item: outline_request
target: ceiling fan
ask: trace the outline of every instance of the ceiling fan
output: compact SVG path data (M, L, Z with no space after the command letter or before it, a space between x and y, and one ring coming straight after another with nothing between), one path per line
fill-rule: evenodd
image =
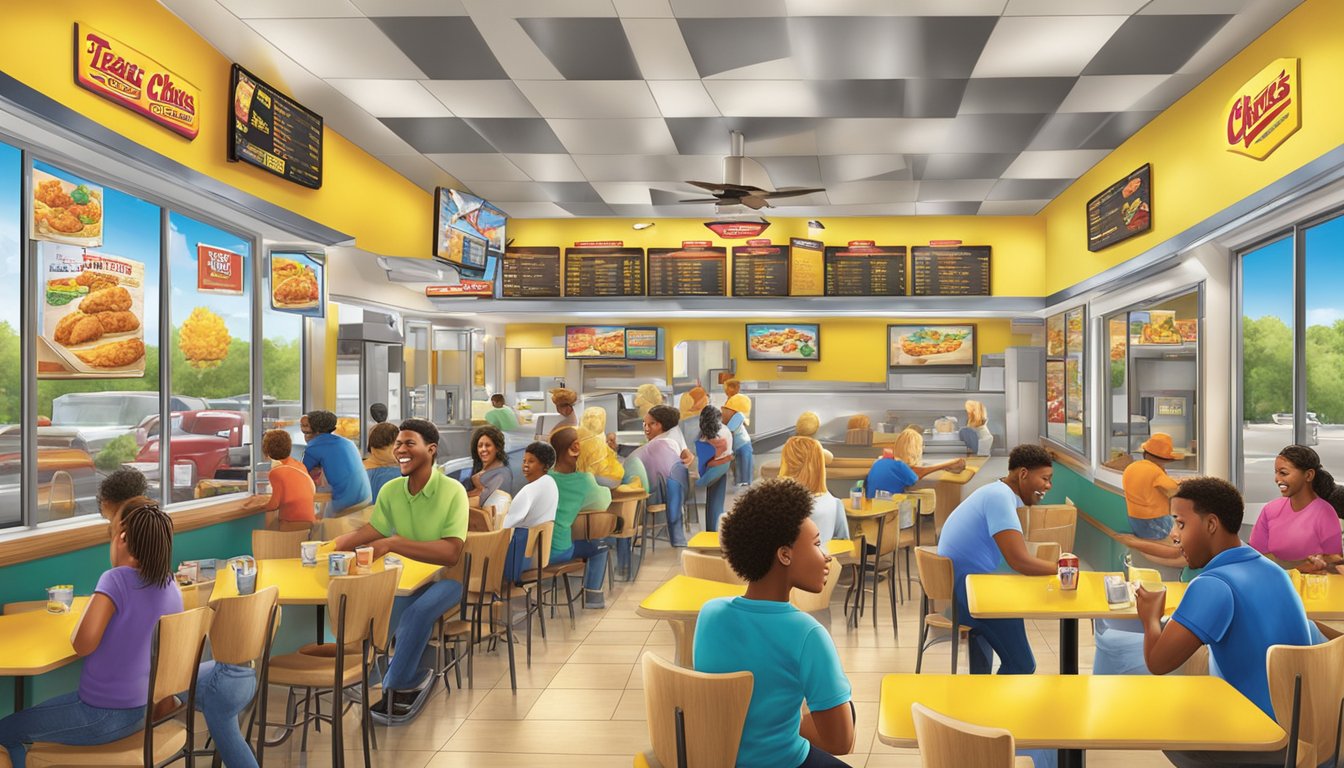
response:
M760 187L743 183L744 135L738 131L730 131L730 155L725 158L724 182L711 182L688 180L683 183L709 191L713 197L677 200L681 203L714 203L721 207L740 205L755 210L771 207L770 199L801 196L825 191L825 188L799 188L795 187L767 190Z

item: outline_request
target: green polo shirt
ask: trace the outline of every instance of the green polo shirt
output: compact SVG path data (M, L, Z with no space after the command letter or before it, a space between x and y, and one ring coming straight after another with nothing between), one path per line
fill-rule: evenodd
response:
M469 517L468 497L462 484L435 469L426 485L418 494L413 495L408 492L408 478L404 476L387 481L380 492L370 523L377 531L385 536L399 535L410 540L423 542L449 538L466 539Z
M564 552L573 546L572 537L572 526L580 511L592 509L607 509L611 504L611 494L610 490L598 484L591 473L582 472L561 473L554 471L548 473L554 480L558 488L558 499L555 523L552 535L552 557Z
M519 424L518 419L514 411L510 407L492 408L484 413L484 419L489 423L499 429L505 431L519 429Z

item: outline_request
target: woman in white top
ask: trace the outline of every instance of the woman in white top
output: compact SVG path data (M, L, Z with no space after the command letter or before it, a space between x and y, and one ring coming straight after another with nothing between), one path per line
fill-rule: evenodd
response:
M536 441L526 447L522 464L522 471L526 484L514 497L501 527L515 529L505 567L505 575L510 583L516 582L519 575L533 566L526 550L529 529L533 526L555 521L559 496L558 486L548 473L555 462L555 451L548 443Z
M813 496L812 518L819 530L823 544L833 538L842 539L851 538L841 500L830 494L827 488L824 456L819 442L809 437L793 436L783 446L781 457L781 467L789 467L789 477L809 491Z

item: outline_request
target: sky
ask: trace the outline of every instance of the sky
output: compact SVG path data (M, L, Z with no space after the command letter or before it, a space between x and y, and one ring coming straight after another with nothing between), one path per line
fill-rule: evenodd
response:
M1306 230L1307 278L1307 325L1329 325L1344 318L1344 247L1344 217L1338 217ZM1292 316L1292 238L1285 238L1248 253L1243 257L1243 314L1250 317L1278 316L1291 326Z

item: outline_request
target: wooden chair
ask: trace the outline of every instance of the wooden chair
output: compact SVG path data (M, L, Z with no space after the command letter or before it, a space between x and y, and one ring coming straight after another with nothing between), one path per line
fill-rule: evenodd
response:
M445 569L444 578L460 581L463 585L463 600L458 609L440 618L441 630L434 637L439 639L438 670L447 688L447 671L456 669L462 657L457 651L458 643L465 641L468 673L468 687L474 687L473 660L475 646L485 641L503 636L507 644L512 688L516 691L516 672L514 662L511 611L511 590L504 589L504 571L514 529L508 528L497 531L470 532L464 543L463 555L455 566ZM495 628L494 609L496 604L504 606L506 611L501 628ZM452 643L450 660L443 660L443 648ZM490 622L490 632L484 632L485 621Z
M526 626L527 664L530 668L532 639L532 621L534 614L539 622L542 638L545 639L545 615L541 608L541 584L543 571L549 564L554 522L550 521L529 528L525 551L532 567L519 573L517 582L512 589L512 597L523 597L526 607Z
M694 552L688 549L682 551L682 569L684 574L690 577L706 579L731 584L746 584L747 582L734 571L723 556L709 553Z
M328 615L336 633L335 654L331 656L312 655L299 652L276 657L270 661L269 683L290 688L292 693L285 723L262 722L262 726L303 727L305 749L308 722L329 721L332 741L332 764L337 768L344 768L343 716L344 704L342 693L346 688L359 687L364 756L366 768L370 765L370 736L372 732L369 696L368 671L375 648L386 647L391 608L400 575L400 567L365 575L330 578L327 601ZM297 714L293 693L294 689L304 689L305 714L302 721L294 721ZM324 692L332 695L332 714L323 715L319 699ZM316 711L309 713L309 703L316 703Z
M310 540L310 534L308 530L289 531L276 531L259 529L252 532L252 550L253 556L256 560L275 559L287 559L300 557L301 542Z
M753 688L752 673L705 674L677 666L647 651L641 659L647 717L653 760L647 762L664 766L694 766L698 768L732 768L735 764L743 727Z
M558 584L563 581L566 595L565 604L569 611L572 627L575 626L575 613L572 604L586 593L586 587L581 586L576 595L569 578L576 576L582 579L586 570L586 559L576 559L561 563L548 565L543 571L543 577L551 578L550 600L542 602L553 609L560 604L558 597ZM598 540L611 536L615 532L618 521L616 515L606 510L582 512L576 517L571 529L571 541Z
M630 557L628 579L633 580L638 569L634 556L637 540L641 551L639 560L642 564L643 556L643 542L647 540L647 525L649 510L653 505L649 505L650 496L645 494L641 496L634 496L613 501L608 510L617 516L617 529L610 537L619 541L624 540L630 543Z
M790 595L790 603L800 610L806 613L814 613L829 609L831 600L842 569L833 558L825 584L821 593L812 593L796 588L792 589Z
M468 532L489 532L494 530L495 524L493 513L493 509L489 509L478 507L469 507L469 519Z
M71 746L36 742L27 753L27 765L33 768L73 768L77 766L162 766L181 760L189 764L195 737L195 702L197 672L213 615L210 608L199 608L161 617L155 628L151 644L146 721L150 726L134 734L107 744L92 746ZM173 698L183 691L187 692L187 702L179 702L161 716L155 717L156 705ZM185 715L185 724L177 721L177 715Z
M923 593L921 601L920 639L915 671L921 673L923 654L928 647L937 642L937 638L930 642L928 637L931 627L947 631L952 644L951 673L956 674L958 650L961 636L969 632L969 627L959 624L955 602L953 596L955 578L952 561L937 554L935 547L921 546L914 551ZM944 617L935 607L936 601L945 601L951 606L952 618ZM955 635L951 634L954 626L958 628Z
M278 587L272 586L253 594L229 597L218 600L211 606L216 612L209 633L211 655L216 662L242 666L256 665L258 682L253 700L246 709L254 709L255 715L250 721L247 740L251 742L251 731L258 716L263 723L267 713L267 697L261 694L267 690L271 644L279 624ZM255 751L262 765L265 738L257 739Z
M970 765L979 768L1031 768L1034 764L1030 757L1015 757L1015 742L1011 733L1003 729L983 727L955 720L915 702L912 706L912 713L922 768L963 768Z
M188 610L203 606L207 604L212 593L215 581L211 580L179 587L183 598L183 610Z
M1276 645L1269 648L1266 661L1271 698L1276 720L1290 734L1285 766L1317 766L1333 755L1330 765L1337 765L1344 731L1344 654L1344 638L1337 638L1316 646L1292 646Z
M865 601L862 596L869 590L873 596L873 626L877 625L879 583L884 573L888 582L890 607L894 636L898 637L897 616L897 594L900 584L897 575L898 551L914 547L914 527L902 530L899 525L899 505L873 523L879 534L876 541L868 541L865 535L863 544L876 546L876 553L869 555L871 562L861 556L858 576L852 589L857 589L858 611L862 612ZM872 574L871 589L865 584L869 569Z

